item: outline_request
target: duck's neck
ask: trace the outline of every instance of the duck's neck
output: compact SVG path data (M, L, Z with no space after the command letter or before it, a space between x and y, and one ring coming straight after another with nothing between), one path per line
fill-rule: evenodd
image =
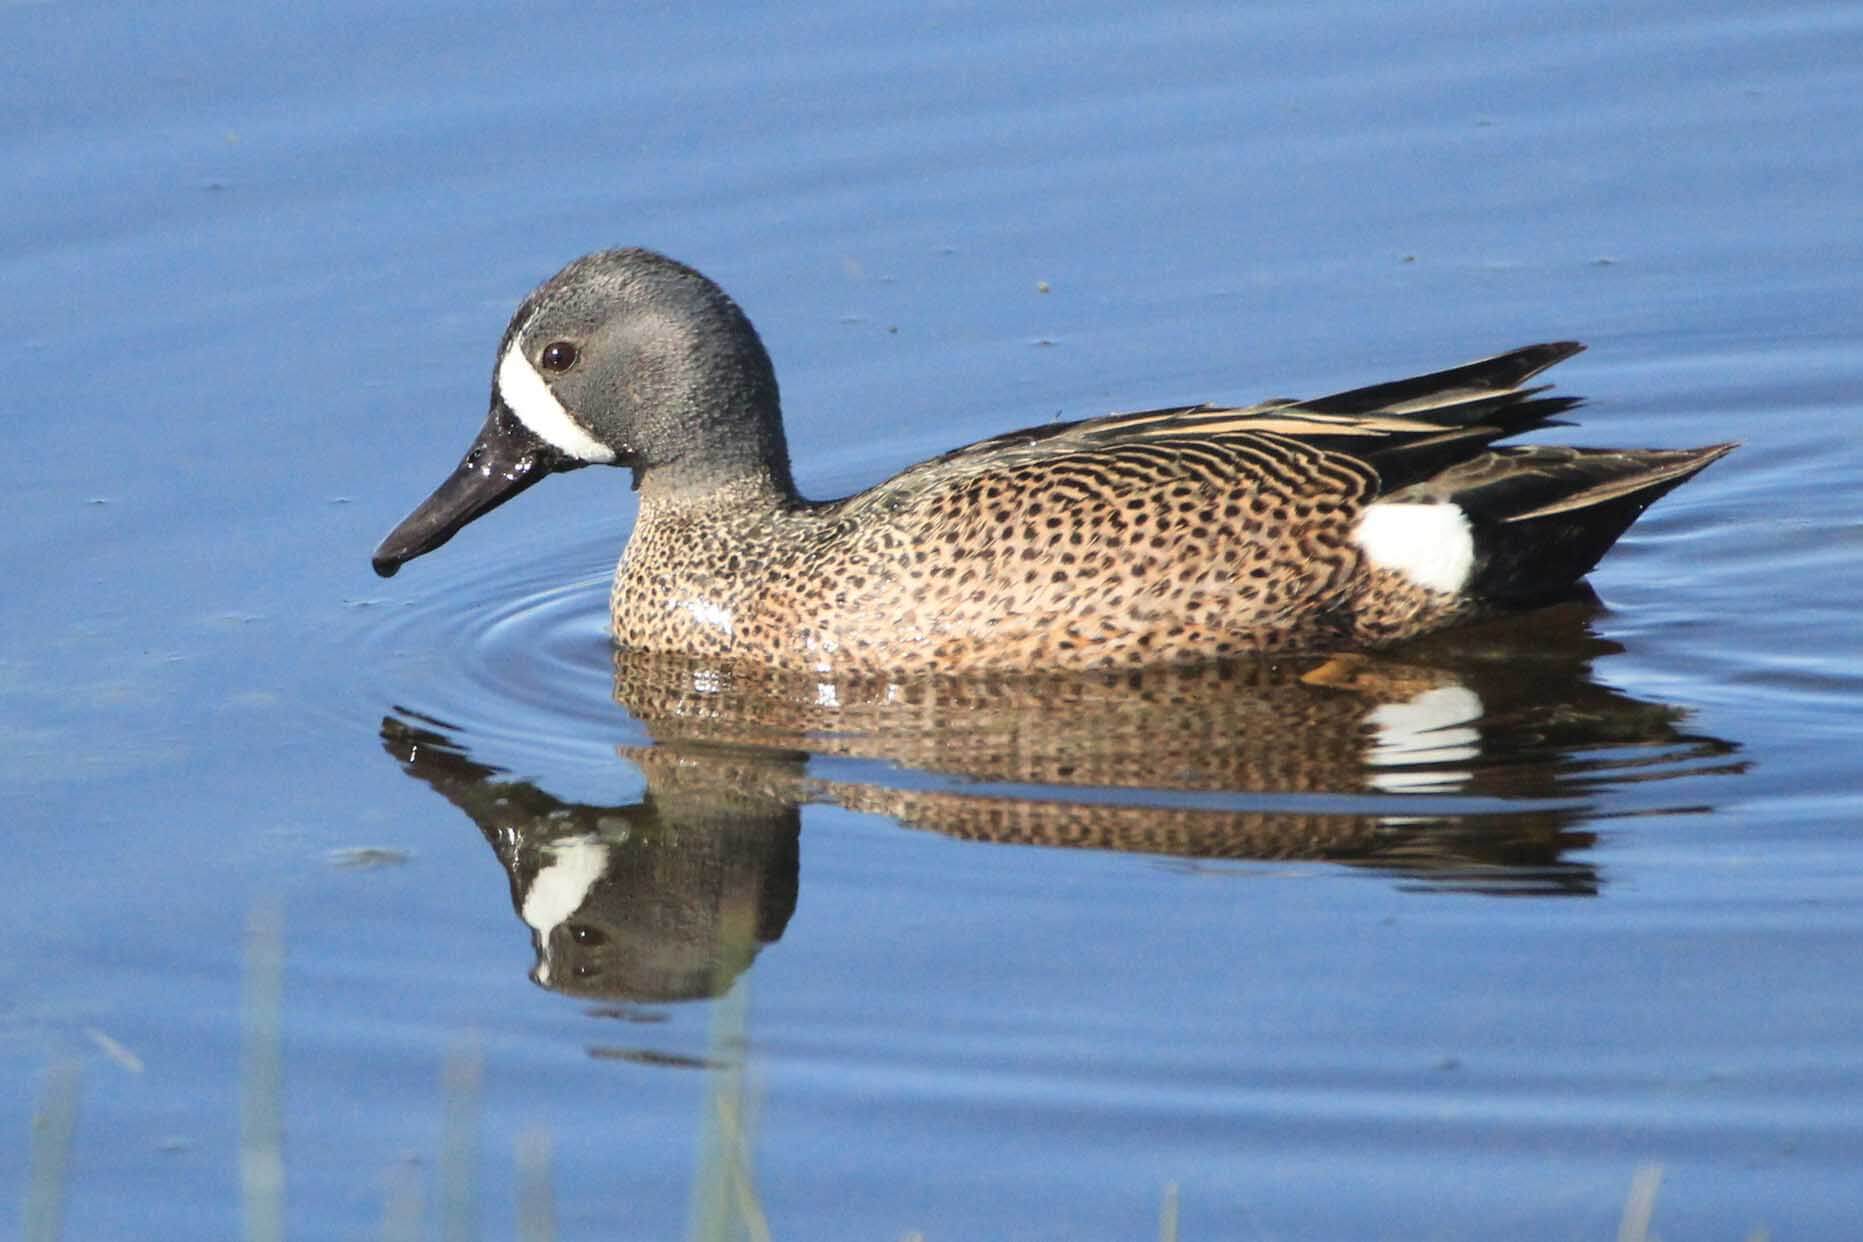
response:
M739 376L713 375L703 390L684 393L659 402L640 442L634 480L644 508L676 509L744 505L788 507L798 503L774 380L766 374L758 384Z
M702 471L685 471L655 466L638 470L635 477L642 521L687 516L740 521L751 520L806 505L797 493L785 457L776 463L760 463L758 467L724 474L713 468Z

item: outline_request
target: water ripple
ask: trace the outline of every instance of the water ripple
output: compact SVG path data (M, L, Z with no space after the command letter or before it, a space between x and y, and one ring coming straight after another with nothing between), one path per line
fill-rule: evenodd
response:
M560 548L540 556L438 559L414 593L372 615L360 641L378 675L376 708L405 707L451 724L464 737L482 741L508 764L515 752L535 761L598 757L611 765L616 743L645 741L644 733L613 702L607 608L613 540L605 537Z

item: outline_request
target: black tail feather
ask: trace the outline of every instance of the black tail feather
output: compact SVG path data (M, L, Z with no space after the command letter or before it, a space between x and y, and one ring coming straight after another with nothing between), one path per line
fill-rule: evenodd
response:
M1299 403L1301 408L1323 413L1360 414L1375 412L1403 413L1406 404L1422 401L1436 402L1450 400L1459 392L1473 394L1517 389L1524 381L1586 348L1581 342L1565 341L1533 345L1437 372L1351 390Z
M1468 590L1475 596L1503 602L1529 602L1561 590L1588 572L1647 507L1735 447L1732 443L1687 450L1596 450L1565 447L1527 447L1491 451L1407 488L1389 499L1414 502L1451 501L1467 512L1476 540L1476 565Z

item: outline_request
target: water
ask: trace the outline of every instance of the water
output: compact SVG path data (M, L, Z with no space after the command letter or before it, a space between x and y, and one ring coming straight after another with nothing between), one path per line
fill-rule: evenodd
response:
M679 1236L724 1135L776 1237L1149 1237L1175 1184L1183 1237L1611 1237L1639 1167L1662 1167L1653 1230L1671 1238L1848 1237L1863 1206L1859 609L1863 609L1857 220L1863 19L1833 6L1291 6L715 13L341 7L276 14L188 4L150 16L26 3L3 6L1 286L13 444L4 475L0 754L16 894L0 974L6 1211L24 1211L29 1119L62 1057L81 1062L67 1237L224 1236L238 1232L244 932L255 911L282 910L285 1209L291 1237L371 1235L408 1202L440 1220L448 1059L481 1065L471 1193L485 1235L510 1232L517 1144L548 1134L559 1236ZM367 568L373 542L448 469L481 418L496 339L519 296L575 253L629 242L660 247L716 276L755 318L777 362L803 489L837 495L960 442L1063 414L1326 391L1568 335L1592 347L1549 377L1591 402L1551 438L1605 446L1745 445L1647 514L1592 578L1599 598L1365 663L1111 684L947 686L889 705L884 687L775 687L610 656L601 602L634 502L613 471L554 479L384 585Z

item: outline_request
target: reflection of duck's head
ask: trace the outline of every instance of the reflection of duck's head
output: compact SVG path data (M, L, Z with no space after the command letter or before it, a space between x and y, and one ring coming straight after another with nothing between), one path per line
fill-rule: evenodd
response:
M678 834L678 840L653 840L651 828L625 838L585 835L549 843L542 851L544 866L533 874L513 870L514 900L534 935L538 957L531 977L541 985L572 995L642 1001L691 999L720 993L749 963L760 946L779 937L795 902L797 836L793 826L772 835L758 829Z
M442 733L389 717L382 724L384 745L405 767L469 815L493 847L509 878L513 906L530 929L537 957L531 978L545 987L571 995L635 1001L665 1001L714 995L730 985L762 946L780 937L796 903L799 822L796 804L736 786L680 779L678 771L650 783L641 803L610 808L561 801L526 782L505 779L499 770L470 760Z

